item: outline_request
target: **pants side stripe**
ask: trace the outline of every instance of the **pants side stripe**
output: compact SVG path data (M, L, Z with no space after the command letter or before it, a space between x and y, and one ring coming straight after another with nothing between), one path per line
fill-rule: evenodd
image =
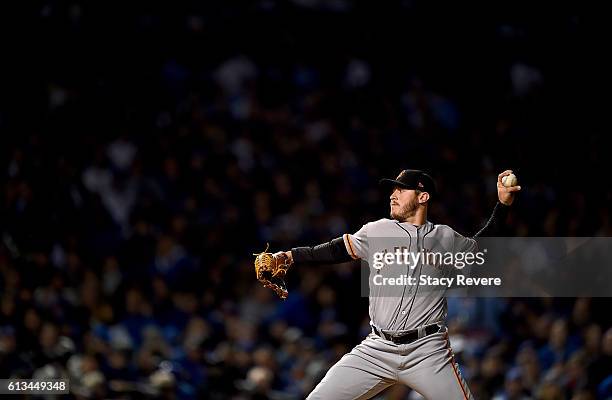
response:
M449 342L448 336L448 332L446 335L446 345L449 351L451 358L450 362L456 379L460 387L464 397L464 400L468 400L468 397L461 378L459 373L457 370L455 363L455 357Z

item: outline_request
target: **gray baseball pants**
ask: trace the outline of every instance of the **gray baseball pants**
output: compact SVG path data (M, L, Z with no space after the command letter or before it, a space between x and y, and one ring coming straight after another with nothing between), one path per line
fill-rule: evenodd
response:
M343 356L328 372L306 399L311 400L354 400L369 399L393 384L405 384L422 395L428 400L474 400L465 381L461 376L448 341L448 332L445 326L440 332L429 335L408 344L396 344L371 333L349 353Z

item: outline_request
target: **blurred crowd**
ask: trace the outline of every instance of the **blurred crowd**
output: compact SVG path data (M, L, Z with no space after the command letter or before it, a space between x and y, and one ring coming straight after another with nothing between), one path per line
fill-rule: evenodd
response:
M251 257L270 243L273 250L322 243L387 215L387 195L377 188L378 178L396 175L403 167L428 169L437 180L440 196L431 209L429 219L470 235L482 226L496 201L496 174L512 167L523 187L502 233L514 236L611 236L612 185L602 177L612 162L604 151L609 140L583 120L584 104L567 103L585 87L568 83L560 90L554 50L547 60L536 57L537 49L518 53L526 37L542 41L536 23L497 21L491 34L501 48L492 61L476 54L465 62L439 67L439 54L427 61L425 50L395 64L378 57L374 28L343 47L343 40L331 35L336 20L355 30L366 11L345 1L292 2L290 6L262 1L241 13L227 5L212 9L140 10L126 9L108 38L128 60L93 45L75 52L111 15L83 2L50 2L31 12L32 24L42 40L44 71L25 69L6 91L31 91L27 103L2 101L0 295L0 378L66 377L76 398L303 399L327 370L368 333L367 299L360 297L359 263L292 269L289 276L289 298L282 302L256 281ZM449 304L450 339L463 373L477 399L603 400L612 396L612 334L608 299L450 299ZM555 28L566 37L584 38L581 20L568 16ZM257 41L274 39L296 49L281 57L272 50L257 52ZM378 398L418 399L407 387L393 387ZM236 33L237 27L254 27L251 12L263 20L250 39ZM322 30L305 39L300 33L311 17ZM443 42L452 53L453 39L430 32L432 46ZM55 40L75 36L66 52L54 48ZM428 14L410 2L403 2L398 11ZM551 135L555 137L557 151L550 151ZM360 51L359 39L370 43ZM576 140L558 139L570 133Z

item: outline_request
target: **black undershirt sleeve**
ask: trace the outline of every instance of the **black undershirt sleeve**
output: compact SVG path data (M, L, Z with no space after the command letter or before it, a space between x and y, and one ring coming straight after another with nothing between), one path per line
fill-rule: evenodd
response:
M485 226L478 231L472 238L476 238L486 236L493 236L497 235L501 233L501 227L503 223L506 219L510 207L505 205L498 201L495 206L491 215Z
M332 264L346 262L352 260L346 249L343 239L340 237L327 242L313 247L297 247L291 249L294 264Z

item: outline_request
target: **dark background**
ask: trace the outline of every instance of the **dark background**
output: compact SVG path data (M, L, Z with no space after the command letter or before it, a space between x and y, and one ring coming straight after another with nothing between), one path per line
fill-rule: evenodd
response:
M429 220L471 235L485 222L496 200L496 174L510 167L523 187L502 234L524 236L608 236L611 232L609 204L612 199L608 86L609 64L604 58L610 28L601 10L575 4L548 6L519 1L496 6L416 1L378 3L338 1L185 2L177 4L40 1L4 12L0 109L3 248L0 252L0 377L39 375L47 365L57 376L69 376L77 397L161 396L187 398L303 398L320 379L325 370L367 334L367 300L359 297L359 265L323 266L290 271L290 298L282 303L255 282L251 256L270 242L273 250L323 242L387 215L387 195L376 187L380 177L395 177L401 168L422 168L435 176L441 195L430 210ZM612 350L608 299L455 299L448 305L451 339L475 398L510 398L519 391L533 398L607 398ZM408 388L395 388L386 398L411 398Z

